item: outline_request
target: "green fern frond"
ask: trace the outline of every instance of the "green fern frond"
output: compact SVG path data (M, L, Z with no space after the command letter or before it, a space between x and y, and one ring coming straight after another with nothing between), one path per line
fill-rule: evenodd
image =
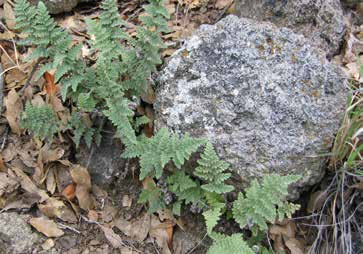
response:
M247 225L253 224L258 226L262 230L267 230L267 222L274 223L279 214L280 219L284 216L286 210L291 214L298 206L292 206L286 207L289 203L285 202L285 199L288 194L288 186L300 179L300 176L291 175L287 176L273 175L266 175L263 180L261 185L256 179L252 181L251 186L245 190L247 194L239 193L238 198L233 204L233 217L239 224L242 229ZM276 213L278 212L277 208L279 208L280 214ZM280 213L284 213L282 217Z
M21 120L21 124L22 128L26 128L27 129L34 134L34 136L38 137L42 140L47 138L51 140L54 134L58 132L59 128L59 123L55 114L51 107L45 104L40 106L32 105L27 101L25 108L25 110L22 115Z
M68 129L72 130L73 132L73 141L78 149L80 142L83 136L85 142L88 147L91 147L92 142L95 136L96 130L93 128L87 125L84 120L81 112L73 112L71 116L71 118L68 124Z
M218 205L220 206L212 209L210 209L204 212L203 214L205 221L207 229L207 233L210 234L212 233L213 229L217 224L219 220L221 215L222 215L222 211L221 211L224 205L223 203Z
M207 253L208 254L219 254L223 253L234 254L255 254L255 253L247 244L243 239L243 238L242 234L234 234L230 236L228 236L213 232L210 236L211 236L213 240L213 244L209 249Z
M162 208L165 208L165 205L162 199L162 193L160 189L155 186L150 184L147 189L143 189L139 196L138 203L147 203L149 204L148 213L153 213Z
M198 176L203 180L207 182L207 184L202 185L202 188L206 190L206 191L220 193L218 194L229 192L233 190L233 186L228 185L224 183L231 175L230 173L224 173L225 170L228 169L228 164L225 162L220 160L213 147L211 143L208 142L205 147L204 151L201 155L201 159L197 160L198 166L194 171L194 175Z

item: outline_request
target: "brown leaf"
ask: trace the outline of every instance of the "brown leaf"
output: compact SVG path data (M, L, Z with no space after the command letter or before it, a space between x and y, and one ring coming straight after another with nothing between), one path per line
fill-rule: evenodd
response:
M8 1L5 1L3 6L4 10L4 16L6 25L8 29L13 30L14 30L15 26L15 17L14 12L12 7Z
M29 223L38 231L48 237L59 237L63 235L64 235L64 233L57 225L53 220L46 219L41 217L37 218L34 218L30 219Z
M4 162L2 154L0 154L0 172L6 172L7 171L7 167Z
M70 169L70 173L74 182L78 185L81 185L88 189L92 188L91 187L91 178L86 168L79 165L73 165Z
M17 150L14 144L12 143L11 143L2 151L2 155L4 162L9 162L14 159L14 158L17 154Z
M52 97L56 94L57 90L56 83L55 85L54 75L47 71L47 72L44 73L43 76L46 81L45 87L45 91L48 96Z
M76 192L75 192L77 199L79 203L80 208L87 211L93 209L95 205L95 201L94 199L89 192L89 189L86 187L82 185L77 185L76 188Z
M21 133L20 123L19 125L21 113L23 109L23 106L20 98L16 92L13 88L8 94L6 98L5 99L5 105L6 109L5 116L8 121L9 124L12 131L13 132L17 134Z
M103 231L106 238L114 248L120 248L123 244L121 237L115 233L112 229L105 226L101 226L101 228Z
M45 249L45 251L49 250L55 246L54 240L50 238L48 239L41 245L44 251Z
M4 173L0 172L0 196L2 196L5 194L9 194L15 191L19 186L20 185L18 181L10 176L6 173Z
M89 211L87 216L89 220L94 221L98 221L98 212L94 210L91 210Z
M42 161L43 163L47 163L58 160L63 157L65 150L61 148L51 149L50 150L48 145L45 145L41 150Z
M233 1L234 0L217 0L215 4L215 7L218 9L223 9L231 5Z
M72 210L67 207L62 201L55 198L51 197L42 204L38 205L39 210L45 215L50 218L58 218L64 221L68 222L73 223L77 222L77 219L75 215Z
M27 192L19 196L16 196L13 201L8 201L6 206L4 208L5 211L12 209L20 209L18 210L28 209L32 208L35 204L39 202L41 197L38 194L34 193L29 193Z
M124 195L122 198L122 206L125 207L131 207L132 203L132 197L131 199L128 195Z
M149 232L150 227L151 219L149 214L145 213L141 218L138 218L132 221L128 221L122 218L117 219L114 223L117 228L121 230L124 234L132 238L132 239L136 239L137 241L141 241L145 240Z
M290 254L304 254L304 244L295 238L292 238L285 241L285 243L286 247L290 250Z
M154 238L161 249L162 250L161 254L171 254L171 252L169 246L171 246L172 238L172 229L174 225L173 223L169 222L160 222L158 218L156 216L152 215L151 216L151 227L149 231L150 236Z
M62 191L62 195L68 199L69 200L73 200L75 197L76 184L75 183L71 183L73 184L70 184Z
M21 170L17 168L14 167L11 169L19 178L22 189L30 193L38 194L41 198L40 202L42 202L48 199L49 197L44 190L39 189L25 173Z
M50 168L47 174L46 183L47 190L52 194L54 194L56 189L56 183L54 169L52 168Z

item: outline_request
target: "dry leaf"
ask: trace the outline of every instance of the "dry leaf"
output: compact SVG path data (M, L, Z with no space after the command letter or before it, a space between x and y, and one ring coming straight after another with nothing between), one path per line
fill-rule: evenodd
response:
M48 145L45 145L41 150L42 161L43 163L47 163L58 160L63 157L65 150L61 148L51 149L50 150Z
M16 24L15 23L15 17L14 12L12 7L8 1L5 1L3 6L4 12L4 16L6 25L8 29L13 30L14 30Z
M0 196L2 196L5 194L9 194L16 190L19 186L19 182L15 179L10 176L6 173L4 173L0 172Z
M104 226L101 226L101 228L103 231L106 238L114 248L120 248L123 244L121 237L115 233L112 229Z
M39 189L25 173L21 170L17 168L14 167L11 169L19 178L22 189L30 193L38 194L41 198L40 202L42 202L48 199L49 197L44 190Z
M48 72L48 71L43 74L44 79L46 80L45 89L46 94L51 97L55 96L56 92L57 94L57 89L54 78L54 75Z
M53 220L46 219L41 217L37 218L34 218L30 219L29 223L38 231L48 237L59 237L63 235L64 235L64 233L57 225Z
M80 208L87 211L93 209L95 205L95 201L94 199L89 192L89 189L86 187L82 185L77 185L75 194L77 198Z
M78 185L81 185L88 189L92 188L91 187L91 178L87 169L86 168L79 165L72 165L74 166L70 168L70 173L74 182Z
M285 241L285 243L286 247L290 250L290 254L304 254L304 244L295 238L292 238Z
M5 105L6 109L5 116L11 128L12 132L17 133L15 134L20 134L21 132L20 124L19 124L21 113L23 109L23 106L20 98L16 92L13 88L8 94L6 98L5 99Z
M132 203L132 197L131 199L128 195L124 195L122 199L122 206L125 207L131 207Z
M77 222L77 219L75 215L72 210L67 207L61 200L57 200L56 198L51 197L42 204L38 205L39 210L45 215L50 218L58 218L64 221L68 222L73 223Z
M50 168L47 174L46 183L47 190L52 194L54 194L56 189L56 183L54 169L52 168Z
M172 229L174 225L173 223L169 222L160 222L158 218L154 215L151 215L151 227L149 231L150 236L154 238L161 249L162 250L161 254L171 254L172 234L173 230Z
M15 209L20 210L28 209L32 208L35 204L39 202L41 197L38 194L34 193L29 193L27 192L19 196L16 196L16 199L12 201L8 201L7 204L4 209L6 211L11 209Z
M218 9L223 9L231 5L233 1L234 0L217 0L215 4L215 7Z
M12 143L10 143L2 152L2 157L4 161L5 162L9 162L14 159L14 158L17 154L17 150L14 144Z
M89 211L87 216L89 220L94 221L98 221L98 215L97 211L93 210L91 210Z
M2 155L0 153L0 172L6 172L7 171L7 167L4 162Z
M72 183L73 184L69 184L66 188L63 189L62 194L65 197L69 200L73 200L75 197L76 184Z
M149 214L145 213L141 218L138 218L130 222L122 218L117 219L114 223L115 226L119 229L126 235L138 241L142 241L147 237L150 227L151 219Z
M45 249L46 251L49 250L55 246L54 240L49 238L50 239L48 239L41 245L44 251Z

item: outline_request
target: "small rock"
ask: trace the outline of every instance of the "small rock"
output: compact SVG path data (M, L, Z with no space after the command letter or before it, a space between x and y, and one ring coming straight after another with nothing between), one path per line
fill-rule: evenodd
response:
M343 42L347 26L345 20L342 7L339 0L288 0L284 1L268 0L236 0L236 12L240 17L249 18L259 21L269 21L281 27L287 27L293 29L295 32L304 34L308 38L317 46L324 50L329 58L337 54Z
M214 145L221 158L230 163L230 168L235 174L233 181L237 187L245 187L241 184L269 173L285 174L298 174L303 177L291 192L297 197L299 188L315 184L323 176L325 158L319 155L328 152L343 115L347 94L346 77L340 68L327 61L321 51L311 45L304 37L286 28L279 28L269 23L244 19L231 15L214 25L203 25L185 44L171 60L158 76L157 100L155 104L156 119L155 124L156 128L166 127L178 133L189 133L194 136L208 138Z
M92 183L103 186L110 185L118 176L122 177L126 173L127 164L125 159L121 158L121 155L123 151L123 147L119 139L115 138L115 131L111 123L107 122L104 127L102 134L102 138L101 143L98 147L95 143L90 150L85 144L81 144L79 151L76 156L79 162L82 166L86 167L91 175L92 179Z
M40 236L32 231L31 227L27 222L28 217L30 216L20 215L14 212L8 213L0 213L0 254L25 253L32 253L33 248L36 243L40 240ZM3 253L2 250L6 250Z

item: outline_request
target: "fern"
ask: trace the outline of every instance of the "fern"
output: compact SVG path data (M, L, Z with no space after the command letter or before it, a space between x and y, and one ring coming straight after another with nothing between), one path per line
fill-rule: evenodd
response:
M126 147L124 155L126 157L138 156L140 159L140 164L141 168L140 177L141 180L148 176L153 176L160 178L166 164L171 160L177 168L180 168L193 152L196 152L200 145L204 143L204 139L197 139L186 135L180 138L178 135L170 133L166 128L161 128L156 135L148 139L143 139L139 141L138 145L130 146Z
M288 210L289 215L299 207L288 205L290 204L284 201L288 193L287 189L290 184L296 182L301 176L289 175L290 176L268 175L263 178L262 184L259 184L257 180L253 180L250 187L246 189L246 195L239 193L238 198L233 204L233 217L239 224L241 228L243 228L251 223L257 225L262 230L267 230L267 226L266 222L274 223L278 216L281 220Z
M194 203L199 201L203 198L203 194L201 189L199 183L193 180L182 171L177 171L177 172L172 175L173 176L168 177L167 181L169 185L169 190L175 194L178 198L178 199L183 201L186 203L184 204Z
M218 194L229 192L233 190L233 186L227 185L224 183L232 174L223 172L228 168L228 164L225 162L220 160L218 156L214 150L211 143L207 143L203 153L202 153L201 157L198 161L198 166L195 170L194 174L209 183L202 185L202 188L206 190L206 191L220 193Z
M213 240L213 244L209 249L207 253L208 254L219 254L223 253L234 254L255 254L255 253L247 244L243 239L242 234L234 234L230 236L223 235L218 233L212 233L211 236Z
M82 138L83 137L87 146L91 147L92 142L97 133L96 133L95 129L92 128L86 124L82 116L82 112L74 112L71 116L71 118L68 124L68 129L73 130L73 141L78 149L80 142Z
M148 211L149 213L153 213L162 208L165 208L165 205L162 198L162 193L160 189L155 186L151 184L149 185L148 185L147 189L143 189L139 197L138 202L139 203L148 203L149 205Z
M54 134L58 132L59 128L59 124L56 116L54 112L51 107L45 104L40 106L31 105L28 101L25 106L25 110L22 115L21 120L21 126L31 131L34 135L34 136L38 137L42 140L47 138L51 140Z

